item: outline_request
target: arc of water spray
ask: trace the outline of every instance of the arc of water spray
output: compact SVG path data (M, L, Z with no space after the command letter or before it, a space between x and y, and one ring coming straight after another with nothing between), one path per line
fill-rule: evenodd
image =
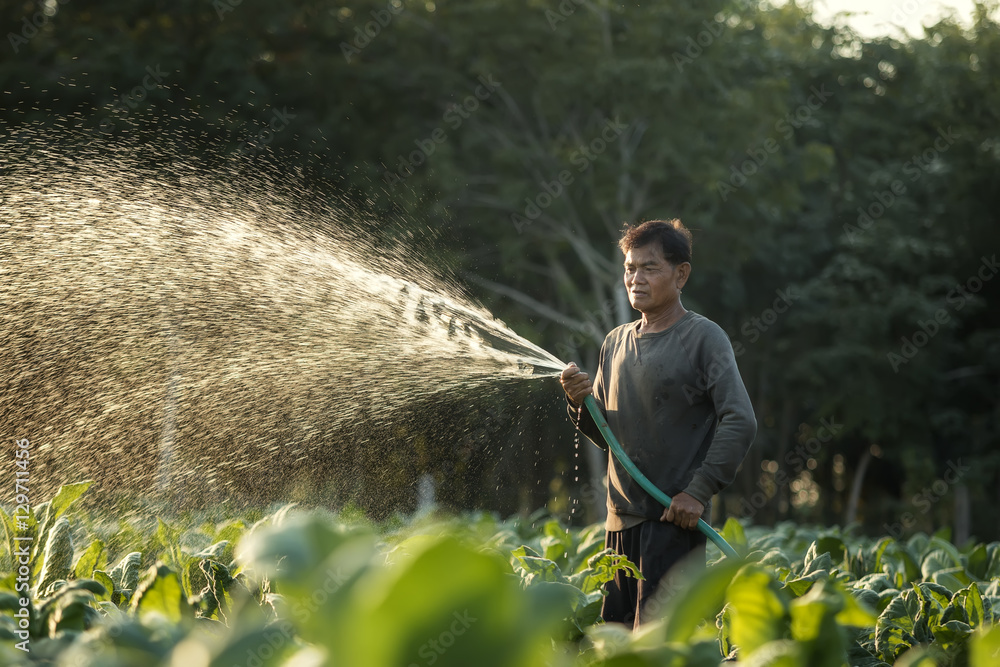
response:
M612 452L633 479L649 494L666 507L671 505L672 499L653 484L635 465L625 453L609 426L593 396L589 395L585 398L584 403L608 444ZM728 542L704 520L699 518L697 528L709 539L728 557L739 558L738 554Z

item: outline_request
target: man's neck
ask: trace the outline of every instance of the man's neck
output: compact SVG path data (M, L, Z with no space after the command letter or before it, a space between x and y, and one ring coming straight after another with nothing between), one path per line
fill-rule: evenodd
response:
M641 324L639 330L640 333L655 333L665 330L677 322L688 312L679 300L660 313L643 313Z

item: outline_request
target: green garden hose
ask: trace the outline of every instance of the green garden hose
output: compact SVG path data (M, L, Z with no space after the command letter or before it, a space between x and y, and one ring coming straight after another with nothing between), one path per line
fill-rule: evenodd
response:
M672 499L655 486L635 465L627 456L609 426L593 396L589 395L585 398L584 403L608 444L612 452L625 469L636 482L655 499L666 507L670 507ZM699 519L697 527L709 539L728 557L739 558L738 554L729 543L704 520Z

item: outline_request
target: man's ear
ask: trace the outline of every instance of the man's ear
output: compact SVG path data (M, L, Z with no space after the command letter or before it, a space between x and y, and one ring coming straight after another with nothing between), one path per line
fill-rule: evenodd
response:
M676 266L677 277L676 275L676 282L678 289L682 289L685 285L690 275L692 268L690 262L684 262Z

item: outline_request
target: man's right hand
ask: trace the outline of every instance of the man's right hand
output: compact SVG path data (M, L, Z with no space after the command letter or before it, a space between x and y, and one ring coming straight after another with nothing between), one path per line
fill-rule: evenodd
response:
M570 401L576 405L581 405L586 397L592 394L593 387L588 375L580 370L575 363L570 362L562 372L560 378L560 382Z

